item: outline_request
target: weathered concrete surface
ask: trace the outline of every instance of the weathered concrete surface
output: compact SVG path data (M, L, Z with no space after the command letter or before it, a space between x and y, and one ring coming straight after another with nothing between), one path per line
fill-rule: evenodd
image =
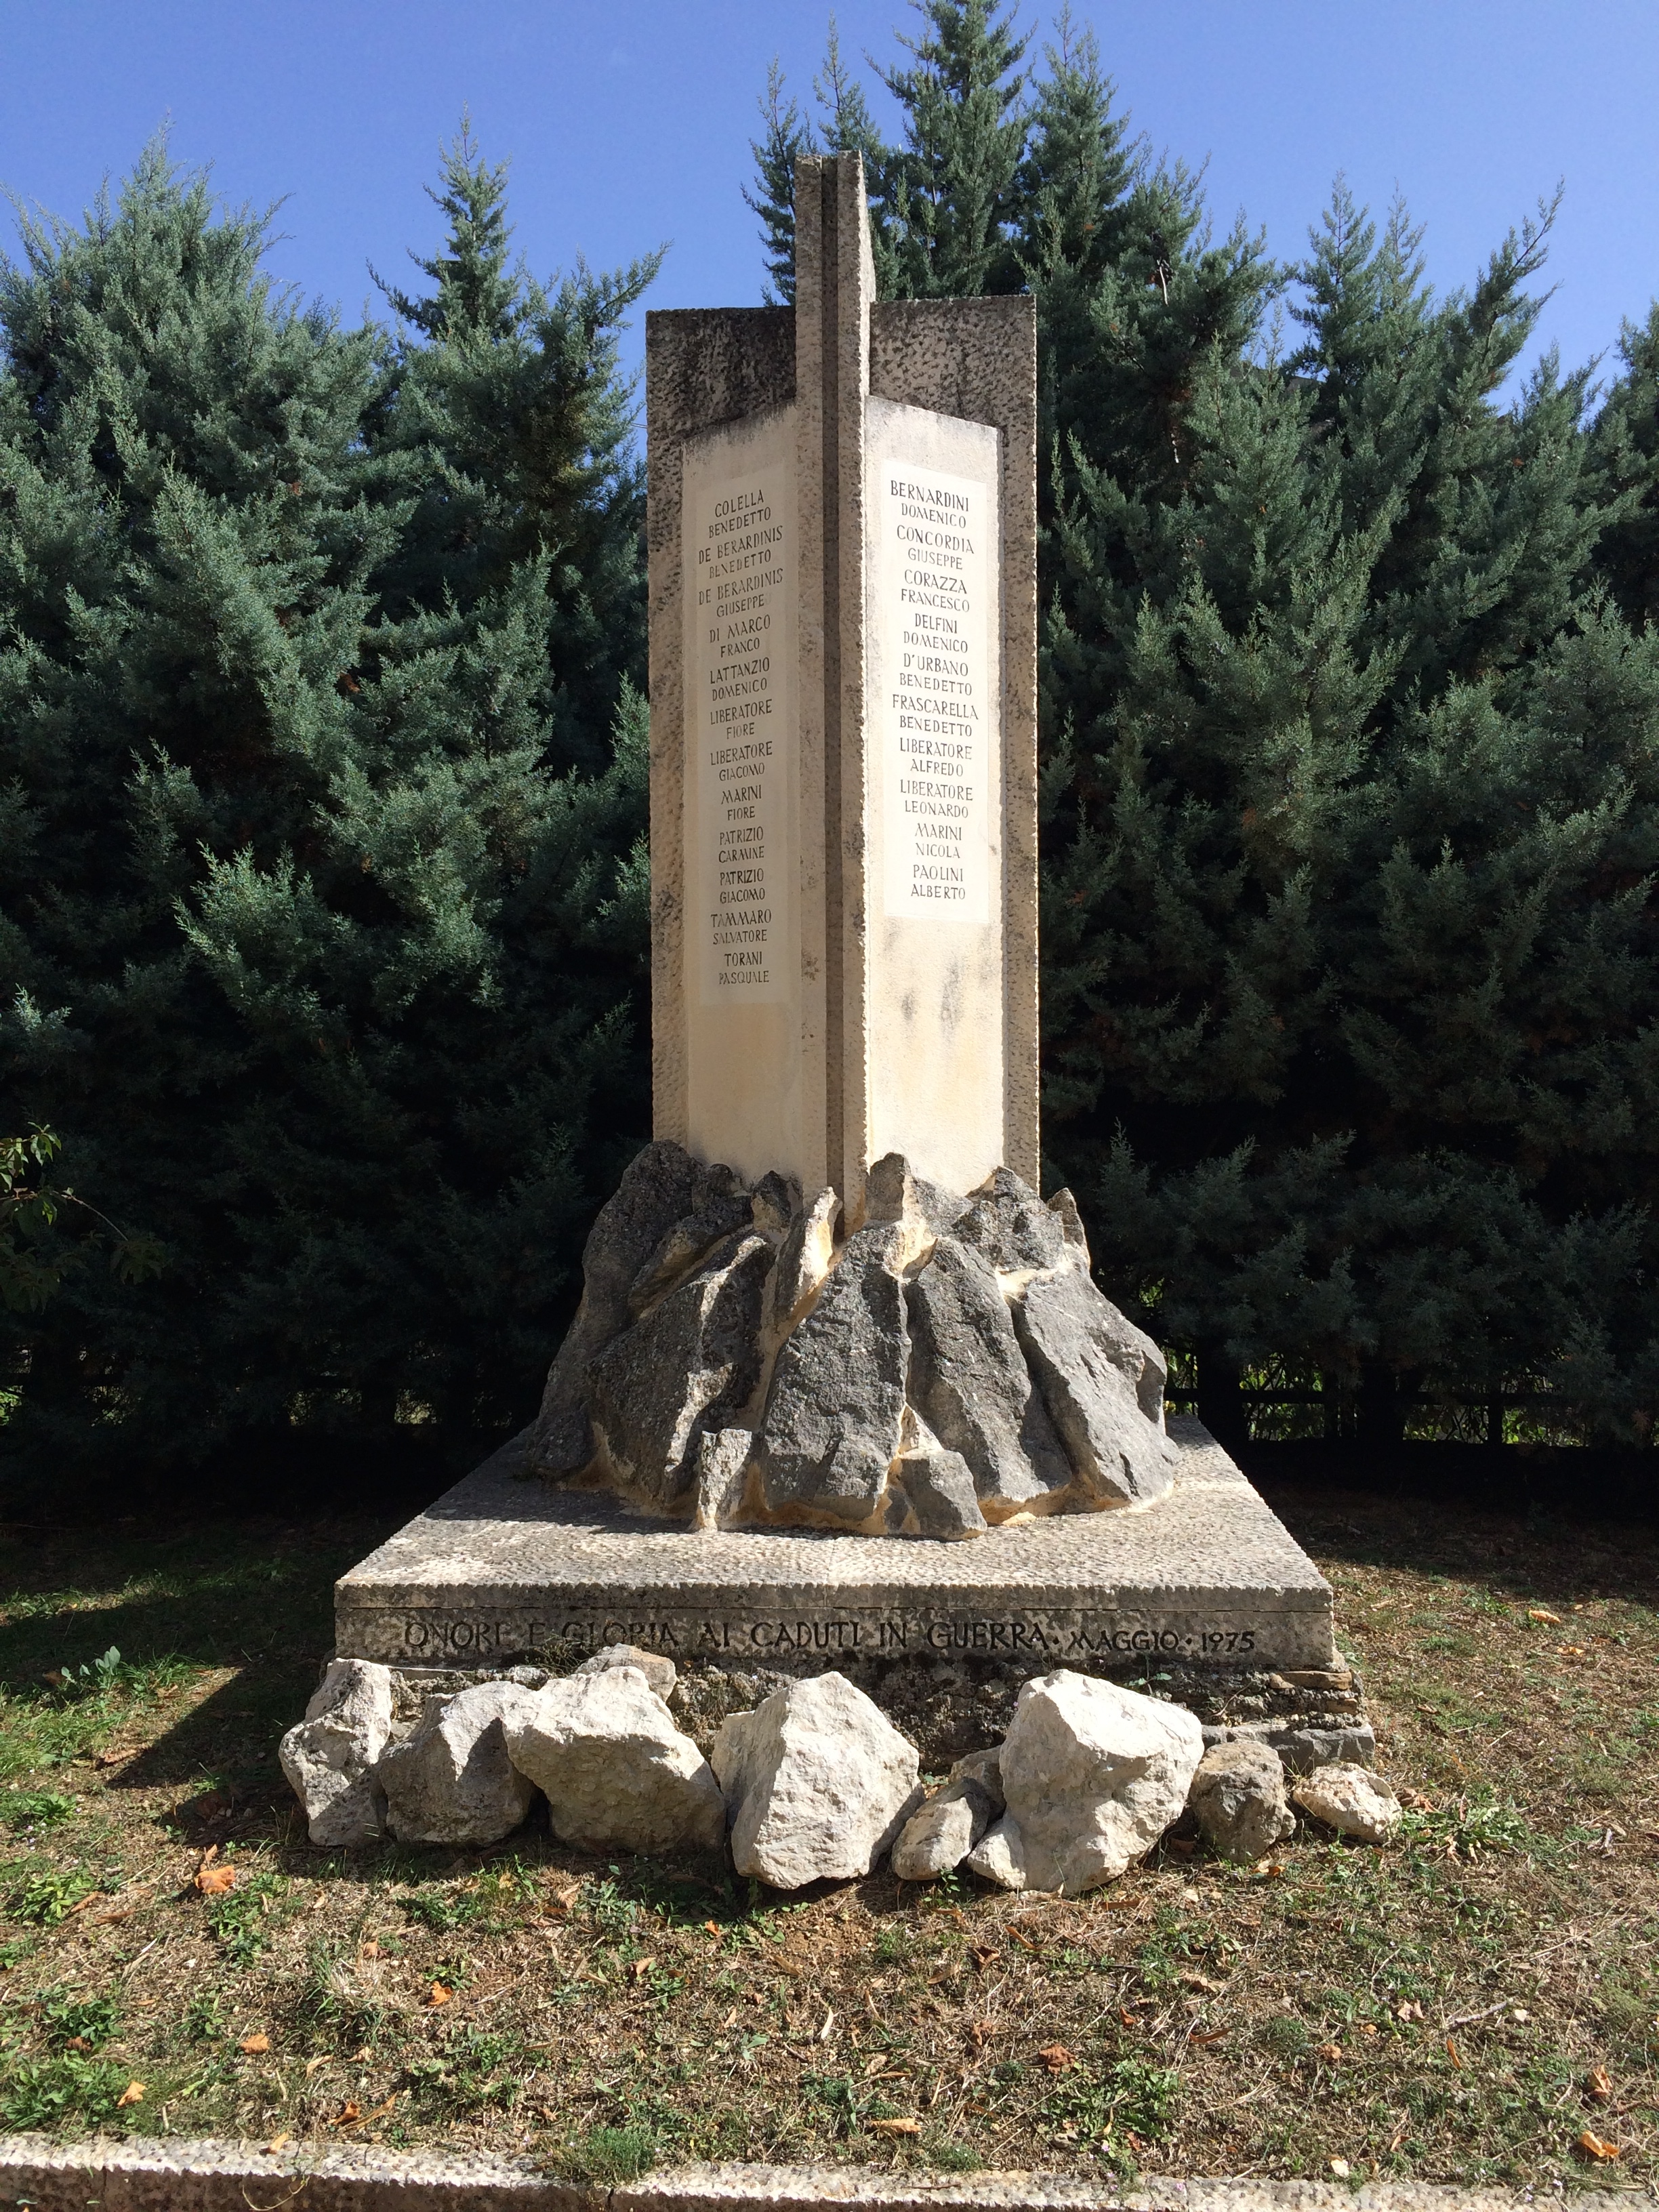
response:
M811 2212L828 2205L872 2212L1524 2212L1535 2204L1530 2190L1406 2183L1340 2184L1148 2178L1131 2187L1116 2187L1103 2177L993 2171L952 2177L835 2166L702 2166L661 2169L616 2189L580 2187L547 2176L531 2161L428 2151L292 2144L274 2155L247 2142L166 2139L58 2143L41 2136L0 2136L0 2201L46 2212L274 2212L283 2204L298 2212ZM1573 2212L1628 2212L1636 2193L1584 2189L1572 2195Z
M880 1542L807 1529L703 1530L627 1510L615 1498L521 1480L521 1451L508 1445L345 1576L335 1591L337 1654L406 1666L497 1666L561 1646L587 1650L624 1641L675 1657L706 1656L831 1666L843 1654L902 1655L927 1663L955 1650L1049 1665L1126 1662L1146 1656L1299 1669L1332 1665L1332 1593L1317 1570L1200 1424L1175 1418L1175 1485L1152 1512L1066 1515L993 1528L968 1544Z

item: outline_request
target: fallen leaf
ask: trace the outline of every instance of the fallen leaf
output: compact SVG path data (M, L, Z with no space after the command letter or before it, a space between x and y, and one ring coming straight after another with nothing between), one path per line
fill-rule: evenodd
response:
M368 1960L377 1958L380 1954L380 1947L376 1940L369 1939L360 1946L359 1955L360 1960Z
M977 1966L982 1972L999 1959L1000 1954L997 1949L981 1946L972 1946L971 1954Z
M555 1894L551 1903L560 1910L567 1912L573 1908L580 1894L580 1882L572 1882Z
M1206 2033L1192 2034L1188 2039L1190 2043L1200 2045L1213 2045L1224 2038L1230 2032L1226 2027Z
M241 2039L238 2045L239 2051L246 2055L256 2055L268 2052L271 2047L270 2037L263 2033L256 2033Z
M1454 2041L1450 2038L1447 2038L1445 2043L1446 2052L1453 2066L1460 2070L1463 2070L1463 2061Z
M643 1981L657 1961L653 1954L631 1962L629 1971L633 1980L637 1984Z
M1202 1992L1213 1994L1222 1990L1226 1984L1196 1972L1186 1972L1178 1978L1182 1985Z
M1577 2138L1577 2146L1596 2161L1608 2161L1618 2159L1621 2154L1621 2148L1596 2136L1592 2130L1586 2126Z
M118 2107L130 2106L143 2101L147 2085L136 2080L131 2080L117 2100Z
M64 2047L67 2050L76 2051L89 2051L93 2046L85 2037L77 2035L69 2039Z
M1315 2056L1328 2063L1335 2064L1342 2060L1344 2054L1341 2045L1334 2042L1328 2042L1316 2047Z
M1565 1644L1556 1647L1558 1656L1585 1656L1586 1647L1577 1644Z
M1562 1617L1554 1612L1544 1607L1534 1607L1528 1610L1528 1619L1547 1625L1560 1625Z
M307 2080L319 2069L331 2063L332 2054L319 2054L308 2060L304 2069Z
M728 2030L737 2021L738 2017L738 2008L732 2008L720 2023L720 2033Z
M446 2004L451 2001L453 1991L439 1982L434 1980L430 1986L427 2002L428 2006L434 2008Z
M203 1894L222 1894L228 1892L235 1886L236 1870L233 1865L203 1866L194 1877L194 1887Z
M722 1932L720 1924L710 1919L704 1923L705 1930L718 1939Z
M1609 2076L1604 2069L1598 2067L1592 2069L1585 2081L1584 2087L1589 2095L1598 2102L1610 2102L1613 2096L1613 2086Z
M817 2033L815 2039L820 2044L828 2042L833 2031L836 2015L832 2010L827 2008L824 2021Z
M895 2136L917 2136L922 2131L920 2121L913 2118L877 2119L867 2122L866 2125L870 2131Z
M370 2061L373 2057L372 2050L365 2045L352 2055L352 2063L365 2063Z
M1423 2021L1425 2014L1421 2003L1416 2001L1407 2000L1402 2002L1396 2008L1396 2016L1402 2022Z
M1040 2050L1037 2056L1042 2063L1053 2074L1060 2074L1076 2063L1075 2055L1070 2049L1062 2044L1057 2042Z
M283 2132L275 2137L262 2147L265 2153L274 2154L279 2151L293 2139L289 2132Z
M972 2023L968 2031L969 2040L974 2049L978 2050L997 2032L994 2024L988 2019L981 2019Z
M889 2060L887 2053L881 2053L872 2058L864 2069L864 2079L871 2079L889 2069Z
M355 2100L347 2102L343 2107L341 2112L329 2124L336 2128L354 2125L360 2122L363 2117L361 2106Z

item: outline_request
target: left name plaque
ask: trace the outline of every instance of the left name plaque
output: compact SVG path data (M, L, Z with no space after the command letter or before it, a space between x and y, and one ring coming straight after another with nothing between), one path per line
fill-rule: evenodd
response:
M740 474L698 470L687 485L689 685L690 884L696 887L688 920L697 971L697 996L704 1007L777 1003L791 996L795 962L793 945L795 749L793 665L797 558L792 474L785 462L755 455Z

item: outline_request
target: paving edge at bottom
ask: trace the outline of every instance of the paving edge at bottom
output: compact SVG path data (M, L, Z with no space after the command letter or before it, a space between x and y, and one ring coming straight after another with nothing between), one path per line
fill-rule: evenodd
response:
M871 2212L1516 2212L1556 2197L1555 2188L1511 2190L1478 2185L1146 2178L1131 2188L1081 2177L1002 2171L948 2177L831 2166L705 2165L660 2169L617 2187L586 2187L546 2176L529 2162L435 2152L293 2146L272 2154L240 2141L98 2141L64 2144L40 2136L0 2136L0 2206L64 2212L796 2212L828 2205ZM1648 2188L1574 2191L1573 2212L1627 2212L1632 2203L1659 2202Z

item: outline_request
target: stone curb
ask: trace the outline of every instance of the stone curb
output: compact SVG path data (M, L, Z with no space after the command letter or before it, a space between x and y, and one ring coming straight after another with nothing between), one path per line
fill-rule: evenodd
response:
M614 2189L587 2188L549 2178L529 2163L483 2156L347 2148L264 2153L249 2142L204 2141L58 2142L40 2136L0 2136L0 2208L32 2208L32 2212L813 2212L821 2206L851 2207L851 2212L1512 2212L1559 2199L1557 2193L1407 2183L1345 2185L1334 2183L1152 2179L1122 2191L1087 2179L1012 2172L951 2177L899 2174L842 2166L696 2166L660 2170ZM1574 2191L1573 2212L1624 2212L1659 2201L1648 2188Z

